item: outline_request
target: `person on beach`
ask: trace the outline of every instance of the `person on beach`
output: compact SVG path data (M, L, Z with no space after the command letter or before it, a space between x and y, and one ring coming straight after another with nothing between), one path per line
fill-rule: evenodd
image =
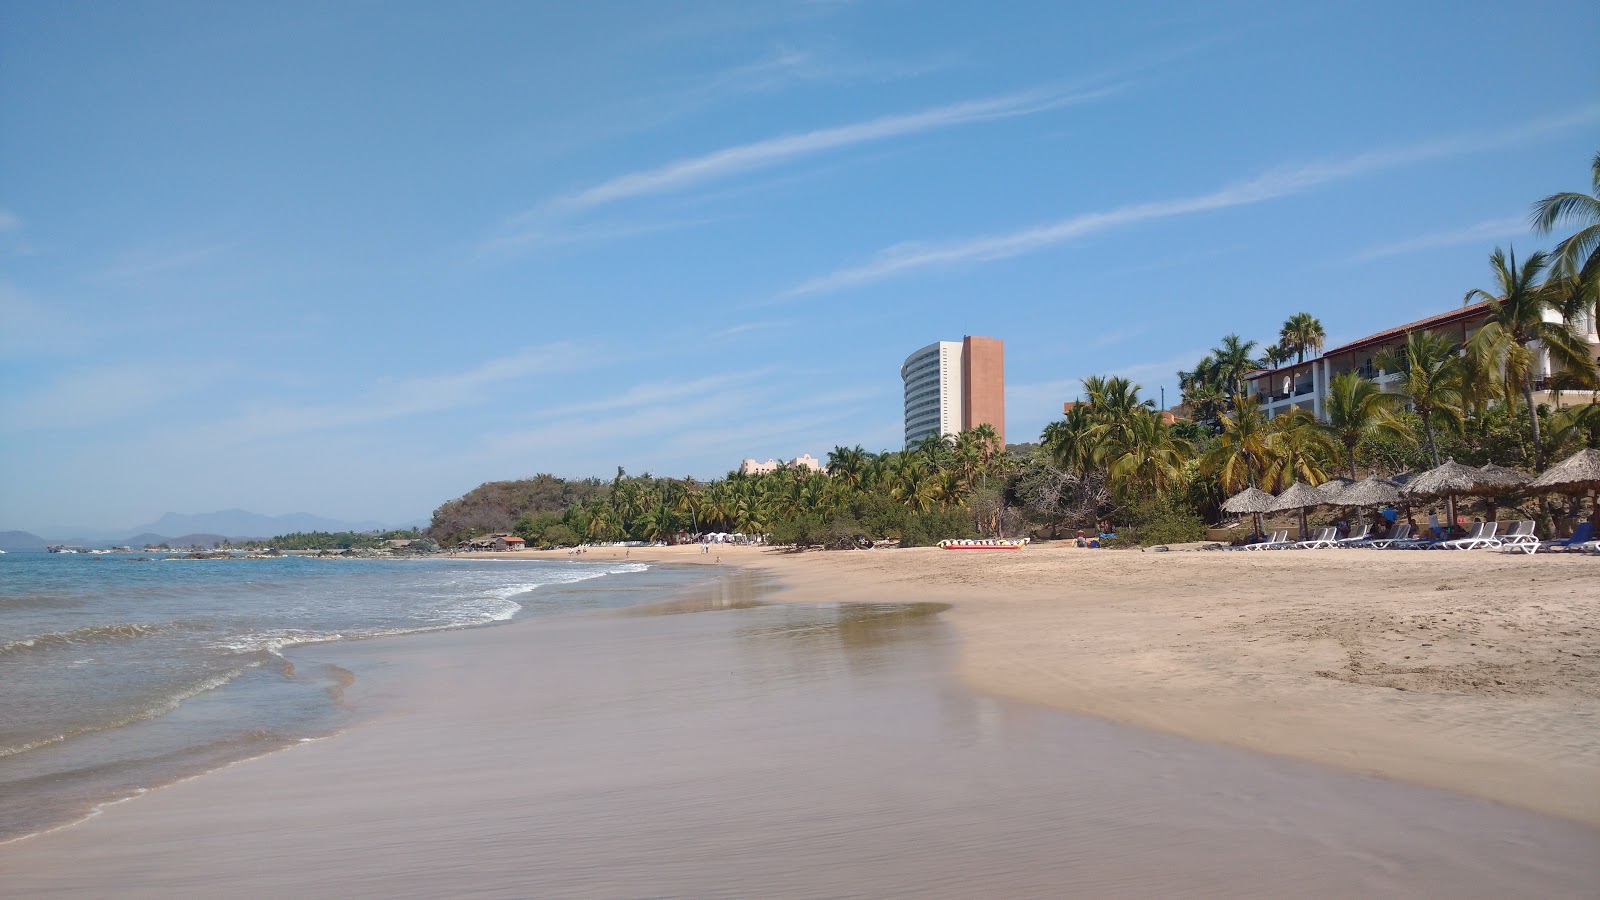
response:
M1076 533L1075 543L1077 547L1084 548L1088 547L1088 543L1085 536L1085 532L1080 528Z

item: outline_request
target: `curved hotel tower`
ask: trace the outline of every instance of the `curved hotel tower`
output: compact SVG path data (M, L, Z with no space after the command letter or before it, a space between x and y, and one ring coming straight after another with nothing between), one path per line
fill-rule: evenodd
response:
M1004 444L1004 341L992 338L967 336L960 342L937 342L913 352L900 369L904 387L904 443L908 448L929 435L948 436L986 423L993 426Z

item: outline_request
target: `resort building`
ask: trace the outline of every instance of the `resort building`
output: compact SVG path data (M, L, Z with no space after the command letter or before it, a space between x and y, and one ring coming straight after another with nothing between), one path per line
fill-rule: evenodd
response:
M1318 419L1324 419L1323 405L1333 377L1355 370L1388 392L1398 391L1402 373L1385 369L1385 358L1403 350L1410 333L1422 331L1444 334L1461 346L1483 325L1489 314L1489 303L1481 302L1384 331L1329 349L1316 358L1270 370L1259 370L1246 376L1246 394L1260 398L1267 415L1272 418L1296 407L1312 412ZM1535 402L1557 405L1564 401L1586 402L1589 392L1568 391L1566 397L1551 389L1550 378L1558 372L1547 350L1535 342ZM1592 354L1600 362L1600 338L1591 315L1584 313L1569 323L1575 331L1586 336ZM1560 321L1554 313L1546 313L1549 321Z
M812 472L822 472L824 467L821 462L810 454L805 454L791 460L781 461L769 458L765 463L758 462L752 458L744 459L740 464L739 473L749 475L757 475L773 472L784 466L791 468L808 470Z
M993 426L1003 445L1005 437L1004 344L1001 339L966 335L961 342L940 341L920 349L908 356L901 369L904 392L904 445L909 447L929 436L950 436L986 423Z

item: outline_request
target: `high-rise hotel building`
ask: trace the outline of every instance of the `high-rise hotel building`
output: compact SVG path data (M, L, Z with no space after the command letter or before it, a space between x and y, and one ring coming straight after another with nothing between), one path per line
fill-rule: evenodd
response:
M987 423L995 428L1003 445L1005 437L1004 342L994 338L967 336L960 342L936 342L911 354L901 368L904 391L904 443L908 448L929 435L946 436Z

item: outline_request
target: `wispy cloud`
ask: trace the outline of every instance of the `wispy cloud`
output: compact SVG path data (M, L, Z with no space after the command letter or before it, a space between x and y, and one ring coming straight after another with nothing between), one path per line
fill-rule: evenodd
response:
M351 399L342 402L254 408L236 417L196 429L188 439L206 446L224 446L319 431L367 425L486 403L494 390L552 372L571 372L595 360L596 353L566 342L526 348L514 354L492 359L465 371L418 377L384 378L362 388L353 389Z
M226 252L234 247L233 243L219 242L183 247L152 248L128 252L116 258L102 273L106 277L118 280L137 278L165 272L189 268L203 263Z
M1117 86L1069 93L1045 90L1035 90L937 107L912 113L885 116L863 122L778 137L731 147L654 168L623 174L551 202L549 209L534 212L577 212L643 196L671 192L830 151L968 124L1025 116L1100 99L1117 92Z
M1436 232L1372 247L1358 253L1351 259L1356 263L1410 254L1419 251L1495 240L1529 234L1529 220L1527 214L1521 214L1482 221L1467 227Z
M22 221L19 217L8 211L0 209L0 234L10 232L21 228Z
M901 61L881 58L851 60L815 50L780 47L766 57L721 72L707 80L697 91L714 94L767 92L801 84L845 84L859 82L882 82L913 78L945 70L956 64L956 57L948 56L922 61Z
M1565 116L1538 120L1491 135L1462 134L1404 147L1368 152L1341 160L1282 167L1206 194L1130 205L1104 211L1081 214L1049 224L997 235L944 243L904 242L881 251L872 261L805 281L783 293L782 298L836 291L933 268L975 264L1011 258L1112 229L1200 213L1251 205L1308 191L1329 184L1411 164L1503 148L1600 121L1600 105Z
M568 223L538 225L519 229L486 241L478 247L476 256L487 257L545 248L556 248L621 240L652 234L665 233L712 224L716 219L707 217L646 222L611 222L588 225L575 225Z

